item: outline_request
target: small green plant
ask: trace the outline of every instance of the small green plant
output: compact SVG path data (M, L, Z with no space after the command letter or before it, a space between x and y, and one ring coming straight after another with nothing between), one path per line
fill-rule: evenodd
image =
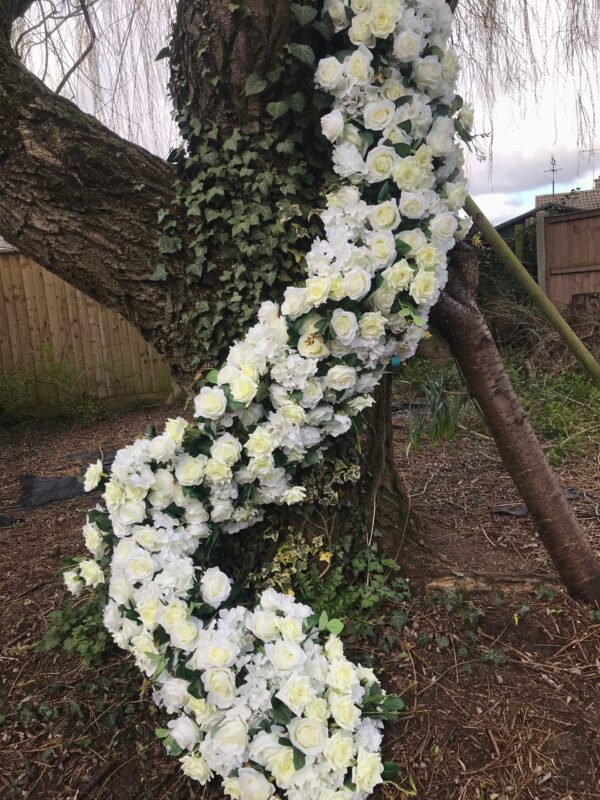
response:
M556 591L550 587L541 584L535 587L534 592L535 596L540 600L551 602L555 599L556 595Z
M481 656L481 660L483 663L490 664L495 666L499 666L503 665L506 661L506 656L502 652L492 649L490 649Z
M37 646L41 651L48 651L61 647L67 652L76 653L81 659L85 667L89 668L100 663L112 647L112 642L103 622L103 612L107 601L106 592L96 590L85 603L77 605L70 601L62 608L50 613L48 617L49 624L46 632Z
M415 449L419 447L425 437L433 444L439 441L452 439L456 435L461 411L466 396L462 393L456 394L454 388L449 391L449 382L456 386L456 370L450 368L434 369L421 367L405 375L411 383L423 396L425 401L423 408L411 409L408 426L411 445Z
M472 601L464 590L457 587L451 590L446 590L442 592L435 592L429 595L426 599L427 605L432 608L437 606L442 608L446 611L455 615L461 620L471 627L476 627L485 616L485 612Z

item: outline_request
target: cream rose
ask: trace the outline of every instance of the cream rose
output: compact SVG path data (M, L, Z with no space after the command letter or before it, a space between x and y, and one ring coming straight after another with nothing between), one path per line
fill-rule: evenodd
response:
M343 731L338 731L331 736L325 745L323 753L326 759L332 768L337 771L345 770L349 766L355 755L355 747L351 733Z
M344 288L347 296L353 300L360 300L368 294L371 286L371 276L367 271L359 267L349 271L344 278Z
M95 463L90 465L85 472L84 481L84 491L87 492L91 491L97 487L101 479L103 472L103 466L102 462L99 458Z
M337 391L343 391L351 388L355 385L356 379L356 371L353 367L345 365L336 365L330 369L325 378L326 387L327 386Z
M360 748L358 753L357 762L352 774L352 779L358 790L366 792L372 792L376 785L380 784L382 781L381 773L383 772L383 766L379 753L372 753Z
M239 768L238 779L240 791L240 800L269 800L275 792L275 787L258 771L248 767Z
M222 484L231 481L232 475L231 468L223 462L211 459L206 462L204 473L207 481L212 484Z
M425 216L428 206L425 196L419 193L404 191L403 190L399 206L401 215L410 219L420 219Z
M363 116L365 128L376 131L382 131L392 123L396 110L395 104L389 100L385 99L383 100L368 102L364 109Z
M404 290L409 286L414 274L413 270L406 259L402 259L383 271L382 275L386 283L397 292Z
M414 31L408 30L402 30L396 36L394 42L394 55L400 61L406 63L414 61L417 59L423 47L423 41L421 35Z
M366 164L369 175L369 181L372 183L383 181L389 178L398 160L397 154L392 148L385 146L378 146L371 149L368 154L366 160Z
M288 723L288 730L292 744L308 756L316 756L321 753L328 737L328 730L325 724L314 720L303 718L297 718Z
M202 674L201 678L208 697L208 702L219 708L228 708L231 706L236 694L235 679L234 675L230 669L222 668L208 668Z
M330 288L330 278L325 278L314 277L307 279L305 289L307 302L314 307L320 305L326 301L328 297Z
M218 387L212 387L204 386L194 400L195 412L194 416L214 420L221 418L226 411L227 403L227 399L222 389Z
M195 486L201 483L204 475L205 467L208 459L204 456L193 457L185 454L176 464L175 473L178 482L183 486Z
M244 448L250 457L254 457L262 455L270 455L275 448L276 444L272 435L263 427L257 427L249 436Z
M231 467L239 460L242 450L242 446L238 439L230 434L226 433L216 439L212 445L210 452L213 459L224 463Z
M308 334L300 337L298 344L298 351L301 356L305 358L315 358L319 359L327 357L330 353L330 352L324 341L322 336L317 334Z
M370 341L379 339L385 332L385 326L386 320L380 312L368 312L363 314L359 323L360 331L362 338Z
M213 773L204 759L200 755L192 754L188 754L180 758L183 774L190 778L199 782L203 785L213 778Z
M419 271L412 282L409 292L412 298L419 304L426 304L435 296L439 288L439 282L435 273L426 271Z
M226 574L216 567L213 567L206 570L200 581L201 594L203 601L214 608L218 608L222 603L226 601L231 592L231 582Z
M354 313L338 308L334 310L331 319L331 326L336 335L336 338L344 344L349 345L353 342L358 332L358 325L356 317Z
M320 59L315 75L315 82L324 89L328 90L334 90L344 80L344 68L340 61L336 58L332 56Z

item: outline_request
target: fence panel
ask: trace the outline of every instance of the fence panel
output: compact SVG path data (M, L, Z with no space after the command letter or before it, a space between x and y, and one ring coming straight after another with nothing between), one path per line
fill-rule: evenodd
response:
M545 240L545 289L549 298L562 310L570 306L574 297L578 295L591 295L600 292L600 210L555 216L544 216Z
M57 390L45 385L45 377L56 365L71 370L74 378L92 395L111 401L124 401L135 398L152 399L164 398L170 393L171 381L168 367L157 351L120 315L104 307L18 252L0 252L0 369L6 373L19 371L30 377L38 378L40 387L44 383L44 399L52 404L59 400Z

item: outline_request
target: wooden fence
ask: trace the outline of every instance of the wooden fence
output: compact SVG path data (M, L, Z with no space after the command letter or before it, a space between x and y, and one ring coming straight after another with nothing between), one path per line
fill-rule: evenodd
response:
M163 399L170 393L171 383L168 367L156 350L120 315L104 307L18 252L0 250L0 371L7 382L17 374L37 379L31 384L38 401L51 406L61 402L61 395L66 389L58 385L61 379L77 384L78 388L115 406L135 398L147 401Z
M579 306L585 307L594 302L600 293L600 209L548 217L543 211L537 214L538 270L538 282L553 303L562 311L570 307Z

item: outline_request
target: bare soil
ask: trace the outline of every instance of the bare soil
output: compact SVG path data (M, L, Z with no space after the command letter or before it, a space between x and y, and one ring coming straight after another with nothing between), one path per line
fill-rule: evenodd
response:
M386 757L402 764L396 787L383 787L381 797L431 800L600 800L600 623L588 608L575 604L564 594L528 519L494 512L518 509L521 503L488 437L466 417L456 439L410 451L404 411L395 416L398 467L413 508L423 521L418 541L403 541L398 557L414 589L406 626L400 633L393 630L385 614L377 621L377 647L359 640L350 643L356 655L375 656L389 690L402 693L408 708L387 733ZM82 452L119 447L144 431L149 418L158 424L181 409L158 408L117 414L90 427L48 421L5 431L0 440L0 513L17 519L0 530L1 585L0 596L0 797L4 799L67 800L177 800L220 796L219 791L203 790L180 776L177 762L165 755L153 729L160 721L148 698L140 695L138 674L117 650L99 669L84 670L79 659L61 651L39 652L34 645L45 633L48 614L66 601L57 573L62 558L83 551L80 529L89 498L76 498L33 509L20 509L16 476L27 474L47 477L79 474ZM600 477L597 460L588 455L564 464L558 471L564 487L570 489L576 513L599 550Z

